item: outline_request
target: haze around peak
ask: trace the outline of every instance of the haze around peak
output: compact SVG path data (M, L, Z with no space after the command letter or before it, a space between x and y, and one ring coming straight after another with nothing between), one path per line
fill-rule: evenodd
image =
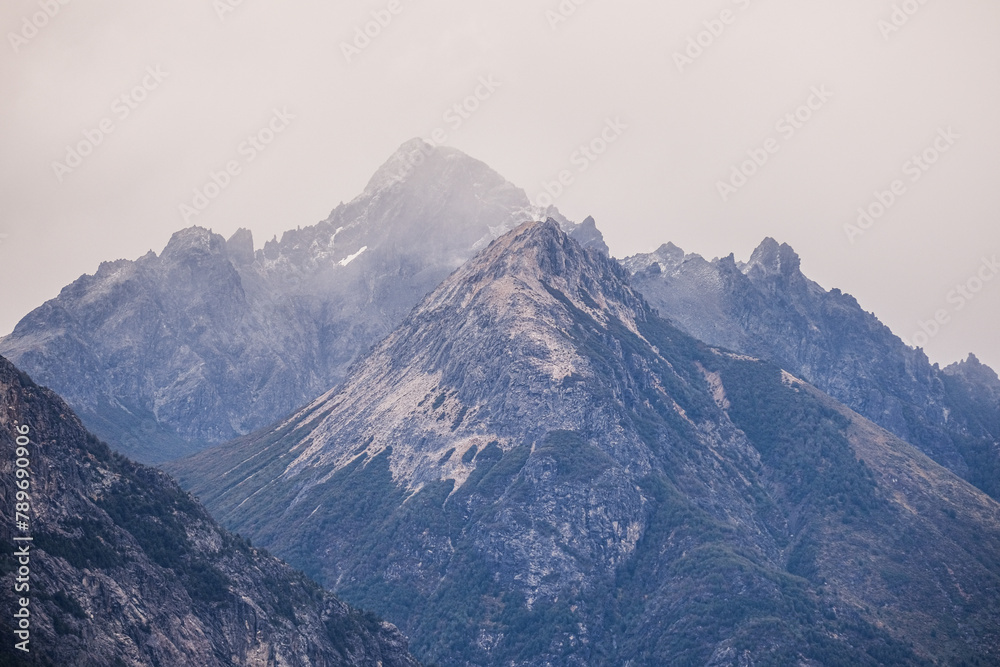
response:
M535 3L522 0L483 6L449 0L399 4L400 11L362 49L353 43L385 5L283 5L180 0L164 8L112 0L79 8L67 4L27 41L12 46L0 64L3 201L0 224L0 333L71 281L107 260L136 257L164 247L172 232L196 224L228 237L243 226L260 242L324 219L337 204L355 198L390 154L413 136L472 155L524 190L533 204L545 195L572 221L593 215L615 257L650 251L669 241L703 257L746 257L768 235L798 251L806 275L827 287L840 287L910 340L942 310L947 321L927 345L932 357L948 363L975 351L993 366L1000 366L994 333L1000 311L1000 280L981 287L972 300L956 298L1000 247L993 190L1000 132L991 112L1000 96L1000 70L982 65L998 61L1000 7L986 3L921 6L914 16L892 17L891 7L851 0L832 6L742 1L723 3L728 23L699 3ZM15 37L39 10L37 2L16 0L0 8L0 20ZM222 191L188 221L178 211L217 186ZM845 226L858 225L859 209L871 217L860 235L846 236ZM738 190L723 202L717 184L735 182ZM89 137L81 161L66 156ZM70 174L52 167L73 162Z

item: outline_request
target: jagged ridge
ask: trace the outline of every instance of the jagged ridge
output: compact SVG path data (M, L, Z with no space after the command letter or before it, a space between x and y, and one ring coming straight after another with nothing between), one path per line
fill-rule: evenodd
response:
M916 446L940 463L996 498L1000 496L1000 395L958 370L961 365L942 370L931 363L922 351L909 348L871 313L865 312L854 298L835 289L828 292L802 274L799 257L791 247L768 238L755 250L747 264L737 263L732 256L710 261L670 245L623 261L633 275L633 284L654 307L685 331L707 343L767 359L810 382L894 434Z

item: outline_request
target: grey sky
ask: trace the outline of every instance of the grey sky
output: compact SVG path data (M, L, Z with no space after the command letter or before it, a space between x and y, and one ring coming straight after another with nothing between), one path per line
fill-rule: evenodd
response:
M246 0L220 17L213 0L152 3L129 0L6 0L0 14L0 312L0 333L8 333L23 315L101 261L160 251L172 232L195 223L227 235L240 226L251 228L258 244L287 229L312 224L361 191L372 172L405 140L444 129L448 143L489 164L536 199L565 169L572 182L554 202L572 220L594 215L616 257L652 249L667 241L710 257L731 253L744 260L765 235L789 242L802 255L804 271L824 286L845 289L911 343L922 322L943 315L935 336L918 337L933 360L948 364L972 351L1000 369L1000 278L987 260L1000 253L997 177L1000 173L1000 5L989 0L793 2L789 0L724 0L697 2L513 0L493 4L454 0L409 0L342 3ZM185 222L179 210L231 160L241 168L207 209ZM52 165L102 125L113 129L73 171L56 174ZM850 242L845 228L884 191L889 210ZM375 11L387 25L348 61L343 48L373 17ZM755 154L751 177L724 201L717 184ZM576 152L616 120L619 135L595 160ZM276 109L287 116L263 151L241 144L269 126ZM29 40L21 31L46 2L60 9ZM891 20L895 6L917 11L891 34L878 22ZM450 109L478 91L483 99L467 118ZM704 47L679 68L676 54L700 35ZM786 114L799 112L799 121L776 125ZM909 162L926 151L935 164ZM567 18L558 14L560 6L576 8Z

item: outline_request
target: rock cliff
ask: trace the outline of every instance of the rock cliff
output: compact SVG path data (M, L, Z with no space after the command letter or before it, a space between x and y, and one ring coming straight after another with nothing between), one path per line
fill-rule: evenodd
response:
M0 356L0 501L11 519L16 508L25 524L4 521L0 570L3 610L0 662L5 665L40 665L56 667L257 666L371 666L418 667L399 631L374 616L354 610L287 565L219 527L206 511L162 472L132 462L112 452L85 429L67 405L52 392L40 387ZM12 615L20 608L28 608L28 637L14 637L21 621ZM14 647L27 638L26 652ZM15 469L28 471L28 475L15 475Z

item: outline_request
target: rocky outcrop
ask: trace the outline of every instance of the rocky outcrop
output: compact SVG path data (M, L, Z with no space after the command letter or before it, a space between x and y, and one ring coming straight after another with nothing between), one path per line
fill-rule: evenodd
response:
M418 667L401 633L370 614L353 610L298 572L219 527L205 510L163 473L134 463L112 452L84 429L66 403L0 358L0 502L24 523L4 522L0 571L3 608L1 664L92 667L123 666L351 666ZM14 630L24 625L12 615L20 608L29 609L27 635L15 638ZM30 474L15 476L15 468Z
M944 369L931 364L922 350L910 348L872 314L864 311L853 297L836 289L827 291L801 273L799 256L787 245L766 238L746 263L739 263L731 256L710 261L667 244L651 254L635 256L622 261L632 274L633 285L665 317L696 338L741 353L767 359L806 380L884 428L921 449L927 455L996 498L1000 497L1000 396L976 378L993 372L976 361ZM965 367L986 370L966 373Z

